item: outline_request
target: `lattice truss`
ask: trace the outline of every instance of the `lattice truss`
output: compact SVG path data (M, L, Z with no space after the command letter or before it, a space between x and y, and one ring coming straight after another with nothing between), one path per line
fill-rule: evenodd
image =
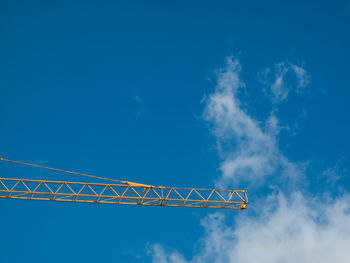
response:
M158 206L181 207L213 208L228 209L245 209L248 202L247 195L245 190L224 190L166 187L146 187L125 185L113 184L85 183L77 182L67 182L55 181L18 179L0 178L0 198L43 200L78 202L120 204L135 205Z

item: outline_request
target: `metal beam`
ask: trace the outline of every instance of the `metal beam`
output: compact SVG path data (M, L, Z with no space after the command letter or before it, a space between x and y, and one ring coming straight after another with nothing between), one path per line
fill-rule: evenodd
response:
M0 198L17 199L38 200L74 202L97 203L120 204L134 205L155 206L178 207L212 208L225 209L246 209L248 202L247 194L245 190L222 190L208 189L186 188L164 187L161 186L157 187L139 184L129 185L74 182L18 179L6 178L0 178Z

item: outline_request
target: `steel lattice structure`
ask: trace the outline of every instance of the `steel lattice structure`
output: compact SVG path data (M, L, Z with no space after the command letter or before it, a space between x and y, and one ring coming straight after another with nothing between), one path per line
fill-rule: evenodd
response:
M248 203L247 195L245 190L226 190L204 189L191 188L159 187L136 184L132 185L92 183L53 181L41 180L36 180L0 178L0 198L19 199L44 200L74 202L99 203L118 204L154 206L181 207L209 208L230 209L245 209Z

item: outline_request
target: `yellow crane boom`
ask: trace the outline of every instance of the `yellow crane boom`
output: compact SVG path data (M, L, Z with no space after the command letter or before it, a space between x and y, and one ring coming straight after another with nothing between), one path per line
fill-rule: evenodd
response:
M120 182L122 184L89 183L41 180L16 179L12 178L0 178L0 198L35 200L60 201L73 202L98 203L119 204L153 206L180 207L210 208L231 209L246 209L248 202L247 194L245 190L223 190L209 189L187 188L172 187L154 186L110 179L109 180ZM0 160L34 166L58 171L67 172L67 171L46 167L13 161L0 158ZM71 173L94 177L92 176L78 173L70 172Z
M234 209L246 209L247 201L246 191L242 190L224 190L168 187L147 187L126 185L91 183L71 182L35 180L0 178L0 198L20 199L41 200L99 203L121 204L136 205L157 206L180 207L215 208Z

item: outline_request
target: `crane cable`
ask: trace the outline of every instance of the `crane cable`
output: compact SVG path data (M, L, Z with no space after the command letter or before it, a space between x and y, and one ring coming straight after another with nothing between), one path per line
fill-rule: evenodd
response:
M127 181L123 181L107 178L91 175L75 172L59 169L38 165L11 160L0 158L0 161L10 162L13 163L25 165L35 167L51 170L61 172L73 174L88 177L104 180L112 181L124 184L131 186L138 187L142 187L153 188L153 186L149 185L136 183Z

